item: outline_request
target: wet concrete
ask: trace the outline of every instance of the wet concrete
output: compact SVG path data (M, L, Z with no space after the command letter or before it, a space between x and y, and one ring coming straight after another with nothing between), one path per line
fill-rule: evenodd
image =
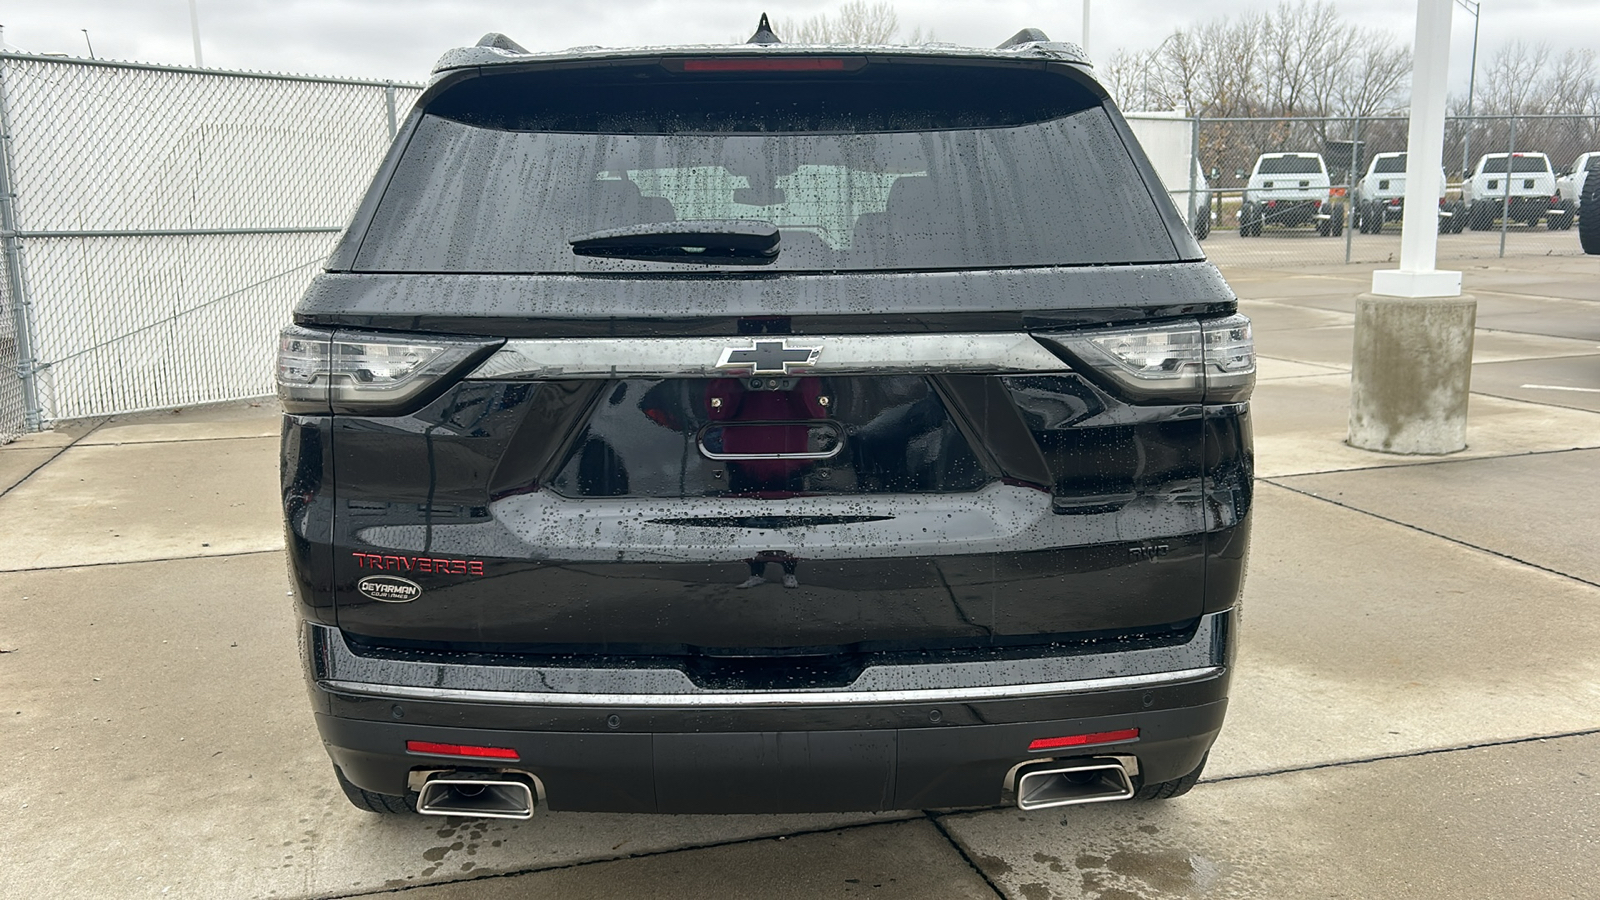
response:
M764 898L866 898L922 900L926 898L995 898L1000 896L930 821L921 820L778 838L546 871L521 876L468 881L405 892L405 900L507 900L530 897L550 897L565 900L606 900L644 893L651 898L693 900Z
M1473 389L1481 393L1547 405L1600 412L1600 354L1572 358L1527 360L1475 366L1473 374Z
M1200 785L1190 795L1164 804L1087 806L1030 817L1008 810L948 817L943 822L957 842L984 865L1007 896L1035 900L1162 900L1169 898L1350 898L1433 900L1515 897L1590 899L1600 885L1600 735L1588 735L1318 769L1279 776Z
M1275 483L1456 540L1599 585L1600 561L1593 532L1573 523L1589 520L1589 511L1600 507L1600 451L1588 450L1476 460L1454 460L1431 466L1358 473L1325 474L1275 479ZM1508 509L1521 511L1515 516L1505 516Z
M0 497L0 544L7 548L0 560L0 571L196 556L211 556L282 548L282 525L263 513L272 508L277 489L278 438L270 437L117 445L80 443L61 451L48 465Z
M37 469L52 459L60 451L54 448L32 447L20 447L15 449L0 448L0 494L8 491Z

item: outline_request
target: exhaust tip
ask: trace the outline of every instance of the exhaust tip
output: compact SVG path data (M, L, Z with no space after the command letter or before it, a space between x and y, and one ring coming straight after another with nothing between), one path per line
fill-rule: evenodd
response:
M1016 804L1022 811L1130 799L1134 794L1133 783L1121 760L1107 758L1080 760L1046 761L1023 767L1016 772Z
M417 811L424 815L514 819L523 820L532 818L536 803L533 785L525 777L501 774L452 773L432 777L423 784L417 802Z

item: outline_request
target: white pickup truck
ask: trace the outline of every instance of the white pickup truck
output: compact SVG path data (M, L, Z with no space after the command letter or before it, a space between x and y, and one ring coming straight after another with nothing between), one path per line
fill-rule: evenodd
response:
M1502 216L1509 222L1519 222L1533 227L1544 216L1550 231L1571 228L1574 218L1572 211L1563 209L1556 195L1555 174L1545 153L1528 152L1523 153L1491 153L1481 157L1471 175L1462 184L1462 198L1467 207L1467 225L1474 230L1490 230Z
M1353 223L1363 235L1381 233L1386 222L1403 219L1406 188L1406 170L1407 154L1403 152L1390 152L1374 155L1366 173L1356 185L1351 207ZM1459 202L1445 203L1446 180L1442 168L1438 193L1438 234L1460 233L1466 225L1465 206Z
M1321 236L1336 236L1343 233L1345 214L1343 206L1332 201L1331 186L1325 162L1318 153L1267 153L1258 158L1245 188L1239 218L1240 237L1259 237L1265 225L1292 226L1313 223Z
M1556 181L1556 193L1561 199L1562 206L1577 215L1581 215L1582 197L1588 173L1588 169L1591 162L1600 158L1600 152L1591 151L1579 155L1565 173L1559 176Z

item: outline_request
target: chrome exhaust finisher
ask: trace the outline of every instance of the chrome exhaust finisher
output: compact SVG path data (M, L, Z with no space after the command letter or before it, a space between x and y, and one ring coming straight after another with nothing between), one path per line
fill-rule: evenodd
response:
M417 812L424 815L517 819L524 820L532 818L536 803L533 785L526 777L512 774L496 773L477 774L453 772L432 776L422 785L417 802Z
M1022 767L1016 771L1016 804L1022 811L1129 799L1134 796L1134 787L1126 769L1120 760L1109 758L1043 761Z

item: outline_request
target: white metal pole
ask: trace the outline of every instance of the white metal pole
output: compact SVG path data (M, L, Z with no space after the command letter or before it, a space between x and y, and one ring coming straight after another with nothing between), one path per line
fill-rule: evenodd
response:
M197 8L197 0L189 0L189 7L194 55L194 63L197 68L203 66L203 62Z
M1460 272L1436 272L1437 246L1437 205L1446 107L1451 13L1454 0L1418 0L1404 210L1399 270L1374 271L1372 292L1376 294L1407 297L1443 297L1460 295Z
M1090 49L1090 28L1091 0L1082 0L1082 44L1085 55L1092 59L1092 55Z

